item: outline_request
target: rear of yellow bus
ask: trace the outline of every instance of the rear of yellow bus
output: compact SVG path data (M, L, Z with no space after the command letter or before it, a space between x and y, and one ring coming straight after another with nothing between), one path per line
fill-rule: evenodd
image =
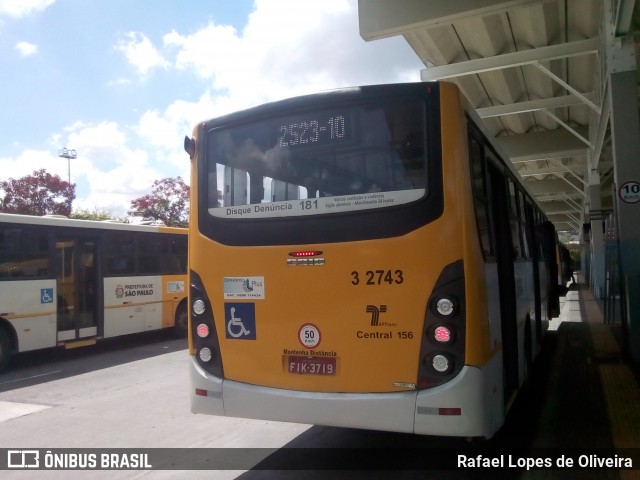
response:
M190 275L190 363L192 412L197 413L437 435L491 436L483 411L486 386L480 369L465 362L465 346L469 328L465 298L465 270L482 268L465 265L465 237L473 215L466 191L469 184L464 123L457 90L450 86L413 84L357 88L269 104L199 124L184 145L192 160L192 188L189 255ZM448 106L441 116L441 102Z

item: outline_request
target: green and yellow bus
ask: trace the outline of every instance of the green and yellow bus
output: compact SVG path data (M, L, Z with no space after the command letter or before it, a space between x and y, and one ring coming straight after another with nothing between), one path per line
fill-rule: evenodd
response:
M501 427L539 352L556 293L549 268L555 260L555 232L512 167L485 132L479 120L453 83L421 83L357 87L279 101L200 123L184 144L192 163L189 241L190 291L189 340L192 412L197 413L423 434L489 438Z
M77 220L65 218L0 214L0 370L6 368L12 354L59 346L70 348L94 344L101 339L171 327L186 336L187 322L187 229L160 226Z

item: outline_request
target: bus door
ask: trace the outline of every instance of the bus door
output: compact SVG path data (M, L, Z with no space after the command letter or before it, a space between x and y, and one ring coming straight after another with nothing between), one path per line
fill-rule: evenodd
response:
M509 193L507 189L507 179L504 173L491 162L487 162L489 169L489 188L491 199L492 222L494 233L496 258L498 275L503 359L505 407L508 407L514 398L519 386L519 369L517 333L517 316L514 262L515 260L509 214Z
M97 262L97 239L59 236L56 240L57 292L58 318L57 325L59 342L97 336L97 326L99 298Z

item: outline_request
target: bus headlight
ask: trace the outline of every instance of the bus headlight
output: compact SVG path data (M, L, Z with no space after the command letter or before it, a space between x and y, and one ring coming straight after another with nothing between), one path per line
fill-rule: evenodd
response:
M193 302L192 309L193 312L198 315L202 315L205 311L205 303L202 299L198 299Z

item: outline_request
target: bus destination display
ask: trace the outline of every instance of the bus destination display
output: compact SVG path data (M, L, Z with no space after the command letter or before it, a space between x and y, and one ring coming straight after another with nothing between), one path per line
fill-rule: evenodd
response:
M309 118L298 121L279 121L276 128L278 133L277 146L282 147L297 147L318 145L336 143L349 139L351 135L349 122L346 119L345 114L339 113L320 116L316 115L315 118Z

